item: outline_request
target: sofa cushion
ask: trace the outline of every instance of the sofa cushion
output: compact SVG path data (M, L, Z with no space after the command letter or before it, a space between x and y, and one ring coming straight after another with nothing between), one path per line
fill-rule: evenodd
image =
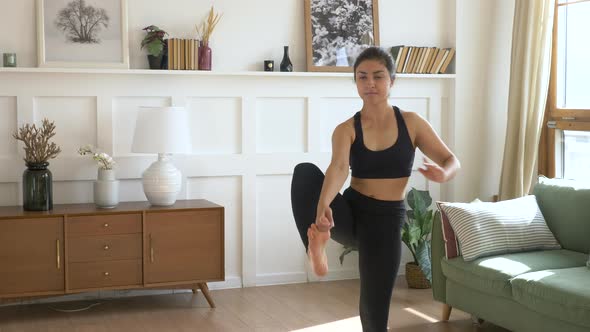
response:
M461 256L460 249L458 241L446 214L440 206L445 203L441 202L435 202L438 208L441 216L441 226L443 241L444 241L445 257L448 259L457 257Z
M551 179L540 177L539 183L535 185L533 192L537 198L539 206L546 220L548 226L562 246L566 249L588 253L590 250L590 242L588 238L590 233L590 183L584 183L580 181L557 179Z
M513 292L513 298L520 303L532 310L556 319L573 322L590 328L590 271L586 266L563 269L553 269L526 273L518 276L511 281Z
M460 257L441 261L443 273L447 278L464 285L492 295L499 295L510 298L512 297L512 292L510 284L510 280L515 277L522 274L535 271L540 271L555 268L566 268L584 266L587 258L585 254L562 249L560 250L551 250L506 254L498 256L479 258L470 262L466 262Z
M441 216L441 227L443 239L445 247L445 257L448 259L463 255L461 253L460 245L449 221L448 217L441 207L442 204L447 204L448 202L437 201L436 204ZM470 203L478 203L483 202L477 198Z
M461 248L461 253L464 259L468 261L481 257L510 252L526 251L542 249L556 249L560 248L559 244L548 228L534 196L530 195L521 198L493 203L489 202L469 203L449 203L439 204L440 209L447 217L455 233Z

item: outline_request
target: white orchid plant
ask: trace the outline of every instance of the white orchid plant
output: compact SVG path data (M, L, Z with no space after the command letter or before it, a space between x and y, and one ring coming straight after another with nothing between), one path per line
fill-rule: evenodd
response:
M78 153L81 155L91 155L94 160L98 162L99 169L110 170L114 168L115 162L112 157L107 154L103 152L99 152L96 148L91 145L86 145L79 148Z

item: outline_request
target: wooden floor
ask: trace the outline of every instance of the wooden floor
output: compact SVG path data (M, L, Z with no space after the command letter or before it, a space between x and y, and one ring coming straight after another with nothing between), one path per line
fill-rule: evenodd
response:
M120 298L115 299L78 302L48 303L4 307L0 307L0 332L51 331L125 331L129 332L160 331L270 331L299 331L303 332L336 331L361 331L358 309L359 280L346 281L322 282L212 291L212 295L217 305L217 309L210 309L202 294L180 293L163 295ZM432 300L431 290L421 290L407 289L404 279L397 283L392 302L389 321L390 330L407 332L470 331L502 332L506 330L485 323L480 327L473 325L470 316L453 308L450 322L440 322L441 305ZM64 313L54 309L70 310L96 304L86 311Z

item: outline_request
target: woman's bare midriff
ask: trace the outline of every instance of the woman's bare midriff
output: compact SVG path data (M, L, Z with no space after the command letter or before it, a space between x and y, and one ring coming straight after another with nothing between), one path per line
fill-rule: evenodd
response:
M390 179L368 179L352 177L351 180L351 187L362 194L379 200L392 201L404 200L406 189L409 179L409 177Z

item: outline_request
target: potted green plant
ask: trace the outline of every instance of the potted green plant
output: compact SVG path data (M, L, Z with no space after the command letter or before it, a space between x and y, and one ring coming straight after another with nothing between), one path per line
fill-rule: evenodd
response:
M430 288L432 276L431 269L431 235L433 223L435 219L440 218L439 213L435 213L430 207L432 203L432 199L428 191L419 190L412 188L407 195L406 200L410 209L407 210L407 219L402 228L402 242L407 246L411 253L414 260L406 264L406 279L410 288ZM343 263L344 256L358 248L345 246L343 251L340 256L340 263Z
M148 60L150 69L162 69L166 67L167 63L167 40L164 39L167 34L168 33L153 24L143 29L147 33L141 43L141 50L145 47L148 53Z
M434 219L441 217L431 209L432 199L428 191L419 190L412 188L408 194L406 199L410 209L407 210L407 219L402 228L402 240L412 254L414 261L406 263L406 279L410 288L430 288L432 279L431 266L431 235Z

